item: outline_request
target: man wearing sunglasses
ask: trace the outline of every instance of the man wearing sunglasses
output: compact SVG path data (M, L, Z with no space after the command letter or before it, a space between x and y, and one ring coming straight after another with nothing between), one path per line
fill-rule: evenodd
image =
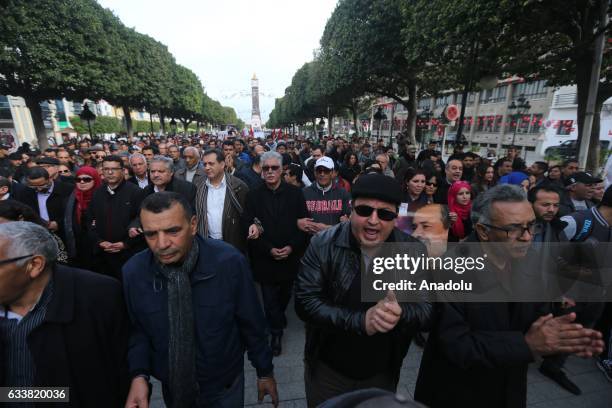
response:
M309 217L302 189L288 184L282 180L282 157L279 153L270 151L263 154L261 158L262 176L265 184L247 193L245 209L243 215L244 226L249 228L248 240L252 251L252 265L255 279L261 286L264 309L271 336L271 347L274 355L279 355L282 350L281 339L287 323L285 312L290 299L294 280L299 264L299 260L305 241L305 236L298 228L298 219ZM260 231L255 225L262 225Z
M379 174L370 174L359 177L352 189L352 210L349 222L336 225L314 236L301 262L301 268L296 281L295 305L297 314L306 323L305 378L307 405L313 407L337 395L358 389L375 387L395 392L399 378L400 369L414 333L421 329L427 329L432 309L429 303L400 303L391 295L375 304L361 302L361 259L384 242L399 242L410 243L412 248L418 248L422 253L426 252L424 244L393 227L402 198L401 186L393 178Z
M49 232L42 227L32 223L20 221L0 224L0 387L68 387L70 406L93 407L118 407L124 404L129 384L126 359L128 344L128 318L119 282L94 273L57 264L57 244Z
M330 157L324 156L317 160L314 167L315 171L316 182L310 186L303 189L303 191L310 217L298 221L298 225L302 231L313 235L331 226L347 220L350 213L350 198L349 193L333 183L333 172L335 165L333 160Z

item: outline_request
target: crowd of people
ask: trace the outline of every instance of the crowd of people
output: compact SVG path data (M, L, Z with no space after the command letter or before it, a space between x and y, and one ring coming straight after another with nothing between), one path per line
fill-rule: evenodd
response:
M568 355L592 358L608 380L612 382L611 313L609 304L575 302L569 294L556 302L511 304L505 303L399 302L391 291L376 303L361 301L362 264L382 242L406 243L433 256L445 254L449 242L502 242L508 252L495 255L491 273L509 273L526 254L517 248L533 242L611 242L612 188L605 188L603 179L578 169L578 162L570 159L557 166L539 160L528 166L513 146L500 155L465 152L459 143L446 161L434 141L419 152L415 145L387 146L382 139L372 144L364 138L323 137L317 140L290 136L260 138L202 135L126 137L113 141L84 139L39 151L25 144L11 153L9 146L0 146L0 387L69 386L72 407L148 407L152 376L161 381L165 403L170 407L242 407L245 387L243 360L245 351L256 372L260 400L269 395L276 406L279 400L272 359L282 354L287 309L293 297L297 314L306 327L304 379L308 406L334 406L345 394L373 387L395 392L403 361L413 340L424 349L414 399L428 406L525 407L528 364L538 360L540 372L573 394L582 393L562 369Z

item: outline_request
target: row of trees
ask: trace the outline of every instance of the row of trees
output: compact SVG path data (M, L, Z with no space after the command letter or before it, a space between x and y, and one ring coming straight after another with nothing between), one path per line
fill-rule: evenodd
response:
M596 52L596 39L603 32L609 37L610 25L605 17L610 11L610 2L606 0L571 0L560 2L554 0L524 1L504 0L340 0L327 23L314 60L303 65L295 74L283 97L277 100L268 123L270 127L288 126L339 113L349 109L356 123L363 97L388 97L407 107L408 136L414 140L418 98L436 95L447 89L463 89L465 101L468 92L478 90L480 80L492 76L502 79L516 74L528 80L546 79L551 86L577 84L579 139L583 137L582 130L590 81ZM612 96L612 55L609 46L604 54L595 109L596 114L590 144L589 164L592 169L598 160L599 114L603 102Z
M2 30L0 37L0 93L23 97L31 113L40 146L44 148L48 143L40 106L41 101L65 97L71 100L95 100L103 98L124 111L128 135L134 133L129 111L143 109L159 115L163 126L167 117L182 121L186 130L190 123L239 124L235 111L208 97L199 79L191 70L178 64L165 45L124 25L111 11L102 7L94 0L0 0L0 26Z
M109 134L126 132L125 122L116 117L104 116L98 116L95 121L91 124L93 134ZM132 120L132 128L134 133L140 133L159 132L161 130L161 123L156 121L151 122L146 120ZM73 129L79 134L85 134L89 131L87 122L76 116L74 116L69 118ZM191 131L196 131L196 124L193 123L187 128ZM165 124L167 127L168 123Z

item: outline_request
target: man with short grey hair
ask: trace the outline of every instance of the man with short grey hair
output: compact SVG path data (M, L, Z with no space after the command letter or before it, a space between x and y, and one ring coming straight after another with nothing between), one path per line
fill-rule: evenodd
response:
M128 322L120 282L98 274L61 265L56 263L57 244L46 229L33 223L20 221L0 224L0 317L0 387L66 387L66 400L75 406L122 406L127 395L128 383L126 356L128 340Z
M187 146L183 151L183 155L185 162L185 168L179 169L176 173L176 177L187 181L196 184L201 179L206 178L206 175L204 171L203 164L201 161L200 152L197 148L192 146Z
M145 188L146 195L152 194L162 191L172 191L183 195L193 208L195 207L196 186L192 183L179 179L175 177L174 164L172 159L161 155L155 155L150 162L150 177L152 184Z
M127 180L137 185L142 189L145 189L150 184L150 180L148 171L148 167L146 158L143 154L139 153L133 153L129 158L129 163L135 176Z
M551 313L551 303L543 299L541 303L514 302L508 304L508 295L515 280L529 278L524 272L522 262L529 258L531 242L538 229L534 212L521 187L505 184L496 186L479 195L472 207L473 232L462 245L470 245L471 256L485 259L480 275L495 278L486 283L486 291L500 296L501 301L484 303L476 302L448 302L438 304L438 318L430 333L421 363L415 391L415 400L431 407L463 406L512 407L526 407L528 365L537 358L560 353L589 357L601 353L603 346L601 333L575 324L576 313L555 317ZM529 284L538 284L536 276Z
M285 311L291 296L293 282L298 270L300 254L305 242L305 236L298 228L297 220L309 217L302 189L285 183L282 176L282 157L279 153L271 151L261 155L262 175L265 184L249 191L247 195L243 220L249 228L249 235L252 252L252 264L255 280L261 284L264 308L271 335L271 347L275 356L281 353L281 339L286 323ZM259 232L253 227L260 224L262 228Z

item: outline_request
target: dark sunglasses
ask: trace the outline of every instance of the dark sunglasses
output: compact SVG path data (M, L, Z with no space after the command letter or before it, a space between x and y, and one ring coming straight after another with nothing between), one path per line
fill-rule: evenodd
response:
M384 221L392 221L397 217L397 213L386 209L375 208L365 205L354 206L354 212L361 217L370 217L375 210L376 210L378 218Z
M318 173L330 174L332 170L324 167L318 167L316 170L317 174Z
M432 186L436 187L437 185L437 183L430 182L426 182L426 186Z
M280 168L280 166L276 165L272 166L262 166L262 170L265 172L272 171L278 171Z
M79 183L88 183L94 180L92 179L94 178L89 177L80 177L75 180Z
M59 173L64 174L70 174L70 170L60 170Z
M24 259L34 256L34 254L29 254L31 255L26 255L8 259L0 261L0 265L3 265L18 261Z

